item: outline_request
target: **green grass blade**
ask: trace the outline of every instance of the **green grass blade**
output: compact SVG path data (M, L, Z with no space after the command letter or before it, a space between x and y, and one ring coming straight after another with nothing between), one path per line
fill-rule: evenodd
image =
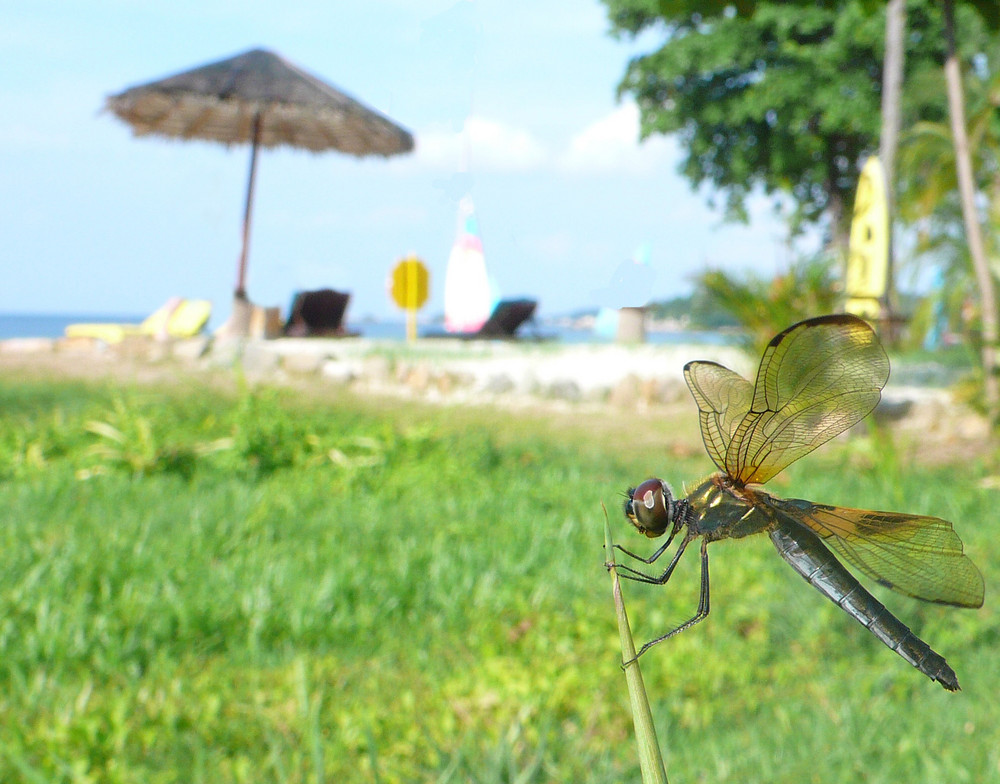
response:
M666 784L667 778L650 709L623 599L614 559L614 548L608 516L605 508L605 534L607 563L612 581L612 588L621 642L623 662L630 662L624 669L629 694L639 756L640 770L644 784Z

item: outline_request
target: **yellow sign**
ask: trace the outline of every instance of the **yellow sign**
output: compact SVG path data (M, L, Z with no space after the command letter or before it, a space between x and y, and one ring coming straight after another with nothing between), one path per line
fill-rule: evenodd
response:
M417 310L427 301L429 288L429 274L427 268L418 258L412 256L403 259L395 267L392 274L391 295L395 303L401 308Z
M413 341L416 337L416 311L427 301L429 293L429 272L421 260L414 256L410 256L401 260L393 269L390 288L390 294L397 305L407 311L407 334L408 340Z
M870 318L876 318L881 315L881 301L886 293L888 281L889 247L889 236L890 228L885 177L879 159L873 156L868 159L861 171L854 207L845 280L845 292L847 296L846 310L857 315Z

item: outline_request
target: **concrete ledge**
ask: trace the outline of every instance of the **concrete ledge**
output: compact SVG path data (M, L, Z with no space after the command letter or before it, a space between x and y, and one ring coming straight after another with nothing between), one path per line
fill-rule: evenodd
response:
M636 345L529 343L488 343L440 340L405 343L362 339L291 339L263 340L201 336L171 343L142 338L114 346L90 339L17 338L0 341L0 352L8 368L38 365L73 374L105 375L145 368L158 375L237 370L256 382L311 383L350 386L355 393L412 399L455 405L545 406L555 408L607 406L624 411L643 411L657 407L678 407L696 416L683 377L683 364L692 359L714 360L750 378L756 363L735 348L703 345ZM946 388L917 384L888 386L874 419L923 439L988 440L991 434L985 418L954 400Z

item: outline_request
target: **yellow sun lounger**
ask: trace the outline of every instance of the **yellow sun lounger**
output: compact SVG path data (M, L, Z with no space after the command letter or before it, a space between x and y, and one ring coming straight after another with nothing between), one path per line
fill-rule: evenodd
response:
M211 314L211 303L206 300L189 300L173 298L139 324L97 323L81 323L68 325L65 329L65 336L72 338L94 338L110 344L120 343L128 337L139 336L166 338L178 338L193 337L203 329Z

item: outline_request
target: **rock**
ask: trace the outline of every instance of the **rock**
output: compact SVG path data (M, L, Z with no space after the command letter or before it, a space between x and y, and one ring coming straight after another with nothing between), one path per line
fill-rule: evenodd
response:
M243 371L249 376L258 377L273 374L281 365L281 356L268 348L263 342L247 341L243 347L241 362Z
M457 385L456 377L452 374L447 372L442 372L436 379L437 392L442 396L447 396L454 390Z
M968 411L953 417L952 422L953 431L960 439L985 442L990 438L991 430L987 417Z
M208 364L213 367L231 368L240 360L244 349L244 341L238 338L227 337L221 338L217 336L211 344L211 351L207 356Z
M312 353L300 353L298 354L289 354L285 355L281 364L282 368L290 374L299 375L310 375L318 373L323 365L326 358L320 354Z
M628 374L612 387L609 397L609 402L615 407L627 410L635 408L640 398L639 385L639 378L633 374Z
M54 341L54 350L61 354L98 354L106 352L109 346L105 343L89 337L74 337L72 338L59 338ZM36 339L32 338L30 341L43 340L47 339Z
M901 398L895 399L884 399L879 402L872 415L873 420L881 424L885 424L902 420L909 415L914 407L914 401L909 399Z
M414 392L420 394L426 392L431 383L432 377L428 366L424 363L420 363L412 368L406 378L406 385Z
M150 337L135 335L128 336L120 342L109 345L109 351L118 357L129 360L155 361L157 357L154 342Z
M683 402L685 403L691 400L689 390L684 382L676 379L661 379L658 383L658 402L664 405L669 405Z
M475 376L467 372L460 372L450 371L448 375L453 379L455 387L471 387L475 385L476 381Z
M396 383L401 384L405 384L407 379L414 369L413 363L409 362L400 362L396 364L394 374Z
M580 387L575 381L569 380L559 380L549 385L546 390L547 396L554 399L575 402L579 401L582 396Z
M360 375L369 381L378 384L382 384L388 382L392 376L393 367L392 363L388 357L380 355L363 358L361 365L361 371Z
M515 389L515 385L512 379L507 374L497 374L488 378L484 385L483 390L488 393L499 395L509 393Z
M342 360L327 360L322 365L320 369L320 373L323 378L334 383L345 384L351 383L360 377L364 378L364 371L354 363Z
M652 378L641 381L639 387L639 396L641 401L645 406L658 405L666 402L667 392L667 384L659 379Z
M167 360L171 357L172 346L166 341L151 340L145 348L145 359L150 362L157 363Z
M206 355L210 349L211 339L207 336L197 336L192 338L179 340L173 343L172 348L172 354L174 358L186 361L194 361Z
M53 352L56 346L56 340L48 338L13 338L0 341L0 352L4 353L15 354L48 353Z

